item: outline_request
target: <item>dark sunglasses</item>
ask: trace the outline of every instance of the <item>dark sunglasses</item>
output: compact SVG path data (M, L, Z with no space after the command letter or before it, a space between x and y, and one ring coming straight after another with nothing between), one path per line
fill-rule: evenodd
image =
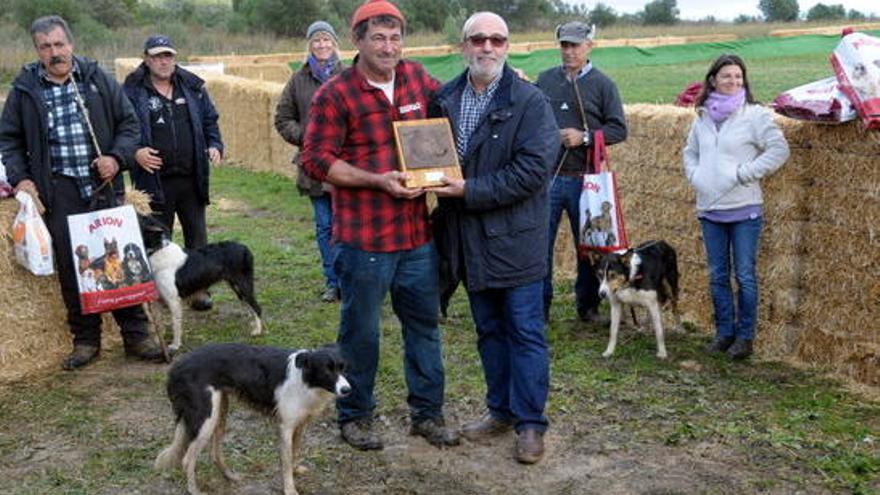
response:
M467 38L469 43L473 46L478 47L482 47L487 40L490 41L491 45L496 48L502 47L507 43L508 39L505 37L497 35L488 36L482 35L472 35Z

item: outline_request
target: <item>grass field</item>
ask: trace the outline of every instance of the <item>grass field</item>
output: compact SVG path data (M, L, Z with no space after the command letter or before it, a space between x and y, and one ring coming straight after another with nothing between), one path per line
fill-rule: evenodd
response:
M548 457L536 468L523 468L510 460L510 440L438 451L407 435L399 326L387 306L382 328L383 347L378 380L379 415L388 446L382 453L360 454L341 444L329 412L307 434L305 461L311 472L296 481L302 494L537 493L730 493L880 494L880 403L846 392L838 382L776 363L739 364L701 354L706 335L694 327L667 337L670 360L655 359L653 336L624 329L617 355L610 360L600 358L607 332L576 320L569 280L560 280L548 334L552 355L552 376L548 415L551 420ZM15 495L50 494L182 494L185 484L180 473L156 474L149 469L154 456L172 437L172 420L164 389L164 367L124 361L118 349L103 353L100 361L78 373L63 373L0 388L0 493ZM308 200L298 195L290 179L220 167L213 176L209 226L211 241L232 239L247 243L256 255L258 297L264 308L267 333L258 339L247 337L248 313L225 286L215 290L216 308L209 313L186 313L185 348L218 341L239 341L295 347L312 346L334 341L339 306L317 302L322 283ZM276 493L279 485L273 427L234 404L226 450L230 464L245 476L241 485L226 485L203 456L199 471L203 486L218 494ZM443 325L447 382L447 418L457 425L481 412L484 386L466 299L460 290Z

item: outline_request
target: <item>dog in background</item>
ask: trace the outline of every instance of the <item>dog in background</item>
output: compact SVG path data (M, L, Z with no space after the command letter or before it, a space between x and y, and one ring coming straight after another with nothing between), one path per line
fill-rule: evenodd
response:
M125 285L130 286L145 282L149 279L150 272L149 267L140 246L134 243L128 243L123 249L123 268L125 276Z
M607 358L613 355L616 347L623 305L646 307L653 323L657 345L657 357L663 359L667 357L661 313L661 308L668 303L672 308L676 328L680 328L681 322L678 306L679 288L679 275L676 252L666 241L658 240L646 242L624 252L602 255L591 253L591 260L595 267L596 274L600 281L599 296L609 300L611 312L610 334L608 345L602 356Z
M169 369L167 391L176 419L176 426L172 444L158 455L154 465L155 469L168 469L180 463L187 477L187 488L190 495L200 495L195 475L196 459L211 440L211 458L226 479L236 481L240 477L227 467L222 451L229 395L234 394L262 413L276 417L279 424L279 445L282 464L283 494L296 495L293 475L297 465L305 428L333 398L347 395L351 389L344 375L345 363L336 346L323 347L316 350L291 350L236 344L216 344L202 346L183 357Z
M200 248L185 250L170 240L170 234L162 223L150 216L139 215L139 222L153 275L160 297L171 313L173 337L169 350L174 353L180 348L182 339L182 325L183 299L201 290L206 290L219 281L226 280L238 298L249 306L253 316L251 336L262 334L261 309L254 296L254 262L252 253L245 245L230 241L212 243Z

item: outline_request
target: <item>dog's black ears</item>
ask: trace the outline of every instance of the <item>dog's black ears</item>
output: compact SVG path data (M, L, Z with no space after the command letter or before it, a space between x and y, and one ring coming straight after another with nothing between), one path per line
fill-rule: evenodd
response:
M593 250L587 250L585 256L587 260L591 266L596 266L602 258L603 254Z
M310 357L310 351L303 351L296 355L294 363L297 368L301 369L305 368L308 364Z

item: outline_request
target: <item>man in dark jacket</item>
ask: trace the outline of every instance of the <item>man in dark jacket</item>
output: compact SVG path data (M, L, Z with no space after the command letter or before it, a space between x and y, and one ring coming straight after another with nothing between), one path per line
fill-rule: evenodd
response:
M478 336L478 345L487 385L487 413L479 420L463 426L462 435L474 441L516 429L518 434L515 458L522 463L536 463L543 455L543 435L549 423L544 413L549 381L549 356L544 334L542 299L543 281L548 269L543 247L547 241L548 205L547 190L553 159L559 144L559 134L549 106L538 89L517 77L505 63L508 46L508 29L503 19L492 12L479 12L464 23L462 49L469 69L442 87L435 99L430 113L451 119L464 179L443 178L445 185L435 189L440 205L437 246L442 246L450 270L465 283Z
M557 155L555 172L550 191L550 212L549 237L547 246L548 272L544 286L544 312L548 321L553 292L553 254L557 232L563 209L567 213L576 249L580 230L580 198L584 173L594 172L592 164L588 164L587 151L593 141L592 134L599 130L603 131L605 143L611 145L625 140L627 132L623 107L615 84L605 75L593 66L589 59L593 44L594 30L592 26L576 21L559 26L556 33L563 63L540 74L536 84L547 96L557 122L562 142ZM588 261L578 258L575 291L578 315L582 320L594 323L603 323L597 309L599 304L598 281Z
M83 315L80 307L77 279L67 222L67 215L82 213L112 205L92 199L102 182L110 181L118 194L124 190L120 170L129 168L128 158L137 144L139 131L137 119L130 103L115 80L99 68L96 62L73 55L73 40L66 22L58 16L46 16L36 20L29 29L40 61L25 66L15 80L0 119L0 148L10 184L41 199L46 208L44 219L52 237L58 276L73 338L73 352L62 361L62 368L70 370L84 366L97 357L100 349L101 315ZM157 343L147 335L146 316L139 305L112 312L122 332L126 354L149 360L159 359L162 355ZM88 122L82 111L83 104L88 110ZM93 138L101 149L95 149Z
M137 69L127 76L123 88L134 106L141 125L140 142L132 158L139 166L132 168L132 177L136 187L152 195L152 206L170 231L173 226L175 214L181 222L186 249L202 247L207 243L205 211L209 200L209 165L222 159L223 145L218 124L218 115L201 78L177 66L176 61L177 52L170 39L159 34L147 38L144 48L143 62ZM208 292L199 292L190 298L193 309L209 310L212 304Z

